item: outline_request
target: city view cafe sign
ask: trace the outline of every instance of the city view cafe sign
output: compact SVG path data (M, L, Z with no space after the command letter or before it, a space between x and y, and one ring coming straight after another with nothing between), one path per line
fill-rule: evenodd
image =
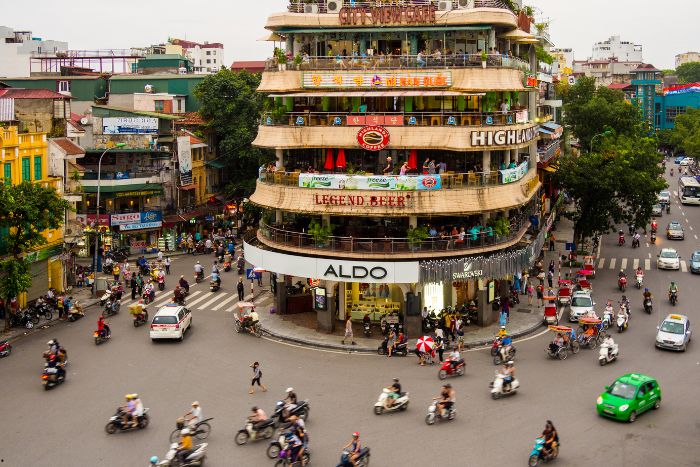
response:
M368 25L407 24L434 24L436 21L436 6L432 4L428 5L386 6L364 7L344 7L339 12L339 20L341 25Z

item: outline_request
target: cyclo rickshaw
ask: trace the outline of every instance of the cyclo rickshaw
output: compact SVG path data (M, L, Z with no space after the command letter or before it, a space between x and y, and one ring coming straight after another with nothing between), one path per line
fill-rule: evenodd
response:
M543 296L544 304L544 319L545 324L550 324L557 325L559 322L558 312L557 305L557 296Z
M577 339L581 346L588 346L592 349L594 349L602 342L606 335L606 330L605 332L603 322L600 318L582 317L578 319L579 325L577 332Z
M259 322L252 323L250 314L255 309L255 304L251 302L238 302L239 311L238 313L234 312L234 324L236 332L240 333L244 332L248 332L258 337L262 337L262 328Z
M589 275L588 273L588 277L591 279L595 279L596 273L594 261L595 261L595 257L593 256L585 256L584 259L583 266L583 270L591 271Z
M565 360L568 356L569 351L574 354L579 353L580 347L576 337L576 333L573 328L567 326L557 325L549 325L548 329L558 334L561 334L563 338L563 345L558 346L552 342L548 347L544 349L550 358L557 358L560 360Z
M571 302L571 297L572 281L567 279L568 280L558 280L559 287L557 297L559 304L563 306L568 306Z
M592 286L590 282L587 278L593 274L591 270L581 269L576 274L576 281L578 290L587 292L592 293Z

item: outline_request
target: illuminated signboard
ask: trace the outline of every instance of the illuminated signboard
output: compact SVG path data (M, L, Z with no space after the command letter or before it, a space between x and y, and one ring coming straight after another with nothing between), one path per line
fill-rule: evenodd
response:
M375 73L369 72L348 73L336 72L304 72L302 78L302 84L303 88L311 89L322 88L361 89L412 88L444 88L452 86L452 76L450 72L422 72L418 73L400 72L379 72Z

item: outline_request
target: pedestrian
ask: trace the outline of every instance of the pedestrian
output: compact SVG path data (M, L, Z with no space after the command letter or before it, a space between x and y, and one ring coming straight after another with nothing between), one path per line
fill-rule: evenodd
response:
M254 286L254 282L251 278L250 286L251 300L252 300L255 294Z
M528 305L532 305L532 295L534 291L532 289L532 284L528 283L527 286L527 301Z
M243 301L244 299L244 287L243 280L244 279L240 278L239 279L237 286L238 297L239 301Z
M136 299L138 285L137 283L137 279L136 275L132 275L130 283L131 291L131 299L134 300Z
M555 235L552 233L550 233L549 240L549 251L555 251L555 240L556 242Z
M510 307L510 301L508 297L503 297L502 302L502 314L506 316L505 317L506 325L509 321Z
M137 284L137 294L140 296L142 293L144 283L144 279L140 272L139 273L136 280Z
M541 283L537 285L536 290L537 297L538 303L538 307L544 306L543 305L544 287L545 286Z
M258 272L259 273L255 273L255 276L257 281L258 287L262 287L263 286L262 281L262 273Z
M257 361L250 365L253 370L254 374L251 383L251 387L249 391L249 395L254 393L254 385L257 383L259 387L261 387L263 392L267 392L267 388L261 382L262 373L259 362Z
M548 270L553 274L555 271L555 264L554 260L551 260L549 265Z
M163 254L162 250L159 249L157 255L158 262L162 262L163 260Z
M118 264L115 264L112 270L112 273L115 281L118 282L120 277L121 272L120 268Z
M527 288L529 284L529 274L526 270L522 275L522 278L521 291L523 295L527 294Z
M72 297L67 298L69 299L64 299L62 309L59 309L59 318L60 320L64 320L68 317L72 299Z
M171 261L168 255L165 258L165 262L164 262L166 274L170 275L170 269Z
M436 333L435 343L435 347L438 353L440 362L443 362L443 356L445 345L445 341L442 336L441 336Z
M461 317L457 319L456 327L457 337L457 348L458 352L462 352L464 349L464 336L463 321Z
M553 280L554 274L552 270L549 270L547 274L547 278L549 288L553 287Z
M357 345L354 339L353 331L352 326L351 316L349 313L346 318L345 329L344 339L342 340L342 344L345 345L345 340L350 339L352 345Z

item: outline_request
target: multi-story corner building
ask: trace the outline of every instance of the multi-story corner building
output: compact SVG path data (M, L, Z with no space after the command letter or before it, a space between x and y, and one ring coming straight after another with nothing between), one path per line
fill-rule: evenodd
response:
M26 77L30 76L30 60L33 55L49 53L53 54L65 52L68 48L67 42L48 40L43 40L34 36L31 31L15 31L14 29L4 26L0 26L0 77Z
M517 15L499 0L453 1L404 1L388 6L369 6L368 2L321 1L314 3L291 0L287 11L270 15L265 27L285 39L285 48L269 61L258 91L270 97L270 112L263 116L254 145L275 151L274 169L262 169L251 201L264 210L258 231L245 240L245 258L255 266L276 273L277 312L315 308L319 329L329 331L349 313L354 320L387 318L403 320L412 336L420 332L420 310L478 301L482 325L495 319L489 303L505 288L506 280L533 261L543 241L542 233L530 225L540 219L537 139L540 131L537 119L538 65L534 47L540 41L528 31L531 23L525 14ZM286 284L301 279L320 285L311 297L286 296Z
M696 62L700 62L700 52L687 52L685 53L680 53L675 56L675 67L677 68L682 65L686 63Z
M661 76L662 72L650 64L642 64L632 71L632 79L631 84L634 89L634 98L631 100L640 108L643 117L650 129L654 129L657 125L655 121L655 116L656 112L655 103L657 92L657 87L661 87Z
M19 133L17 126L0 127L0 155L2 162L2 183L15 185L25 182L36 183L46 187L51 187L62 193L62 179L49 175L48 166L48 142L46 133ZM27 253L25 257L31 264L32 284L29 290L18 298L21 306L25 306L27 301L35 299L44 294L50 286L62 291L64 287L64 267L61 257L63 250L63 232L61 228L48 230L43 233L46 243L35 250ZM7 237L7 232L0 232L0 254L7 255L3 239Z
M605 41L597 42L593 45L591 60L607 60L615 57L618 61L637 62L643 61L643 49L642 45L637 44L627 41L621 41L619 36L612 36Z

